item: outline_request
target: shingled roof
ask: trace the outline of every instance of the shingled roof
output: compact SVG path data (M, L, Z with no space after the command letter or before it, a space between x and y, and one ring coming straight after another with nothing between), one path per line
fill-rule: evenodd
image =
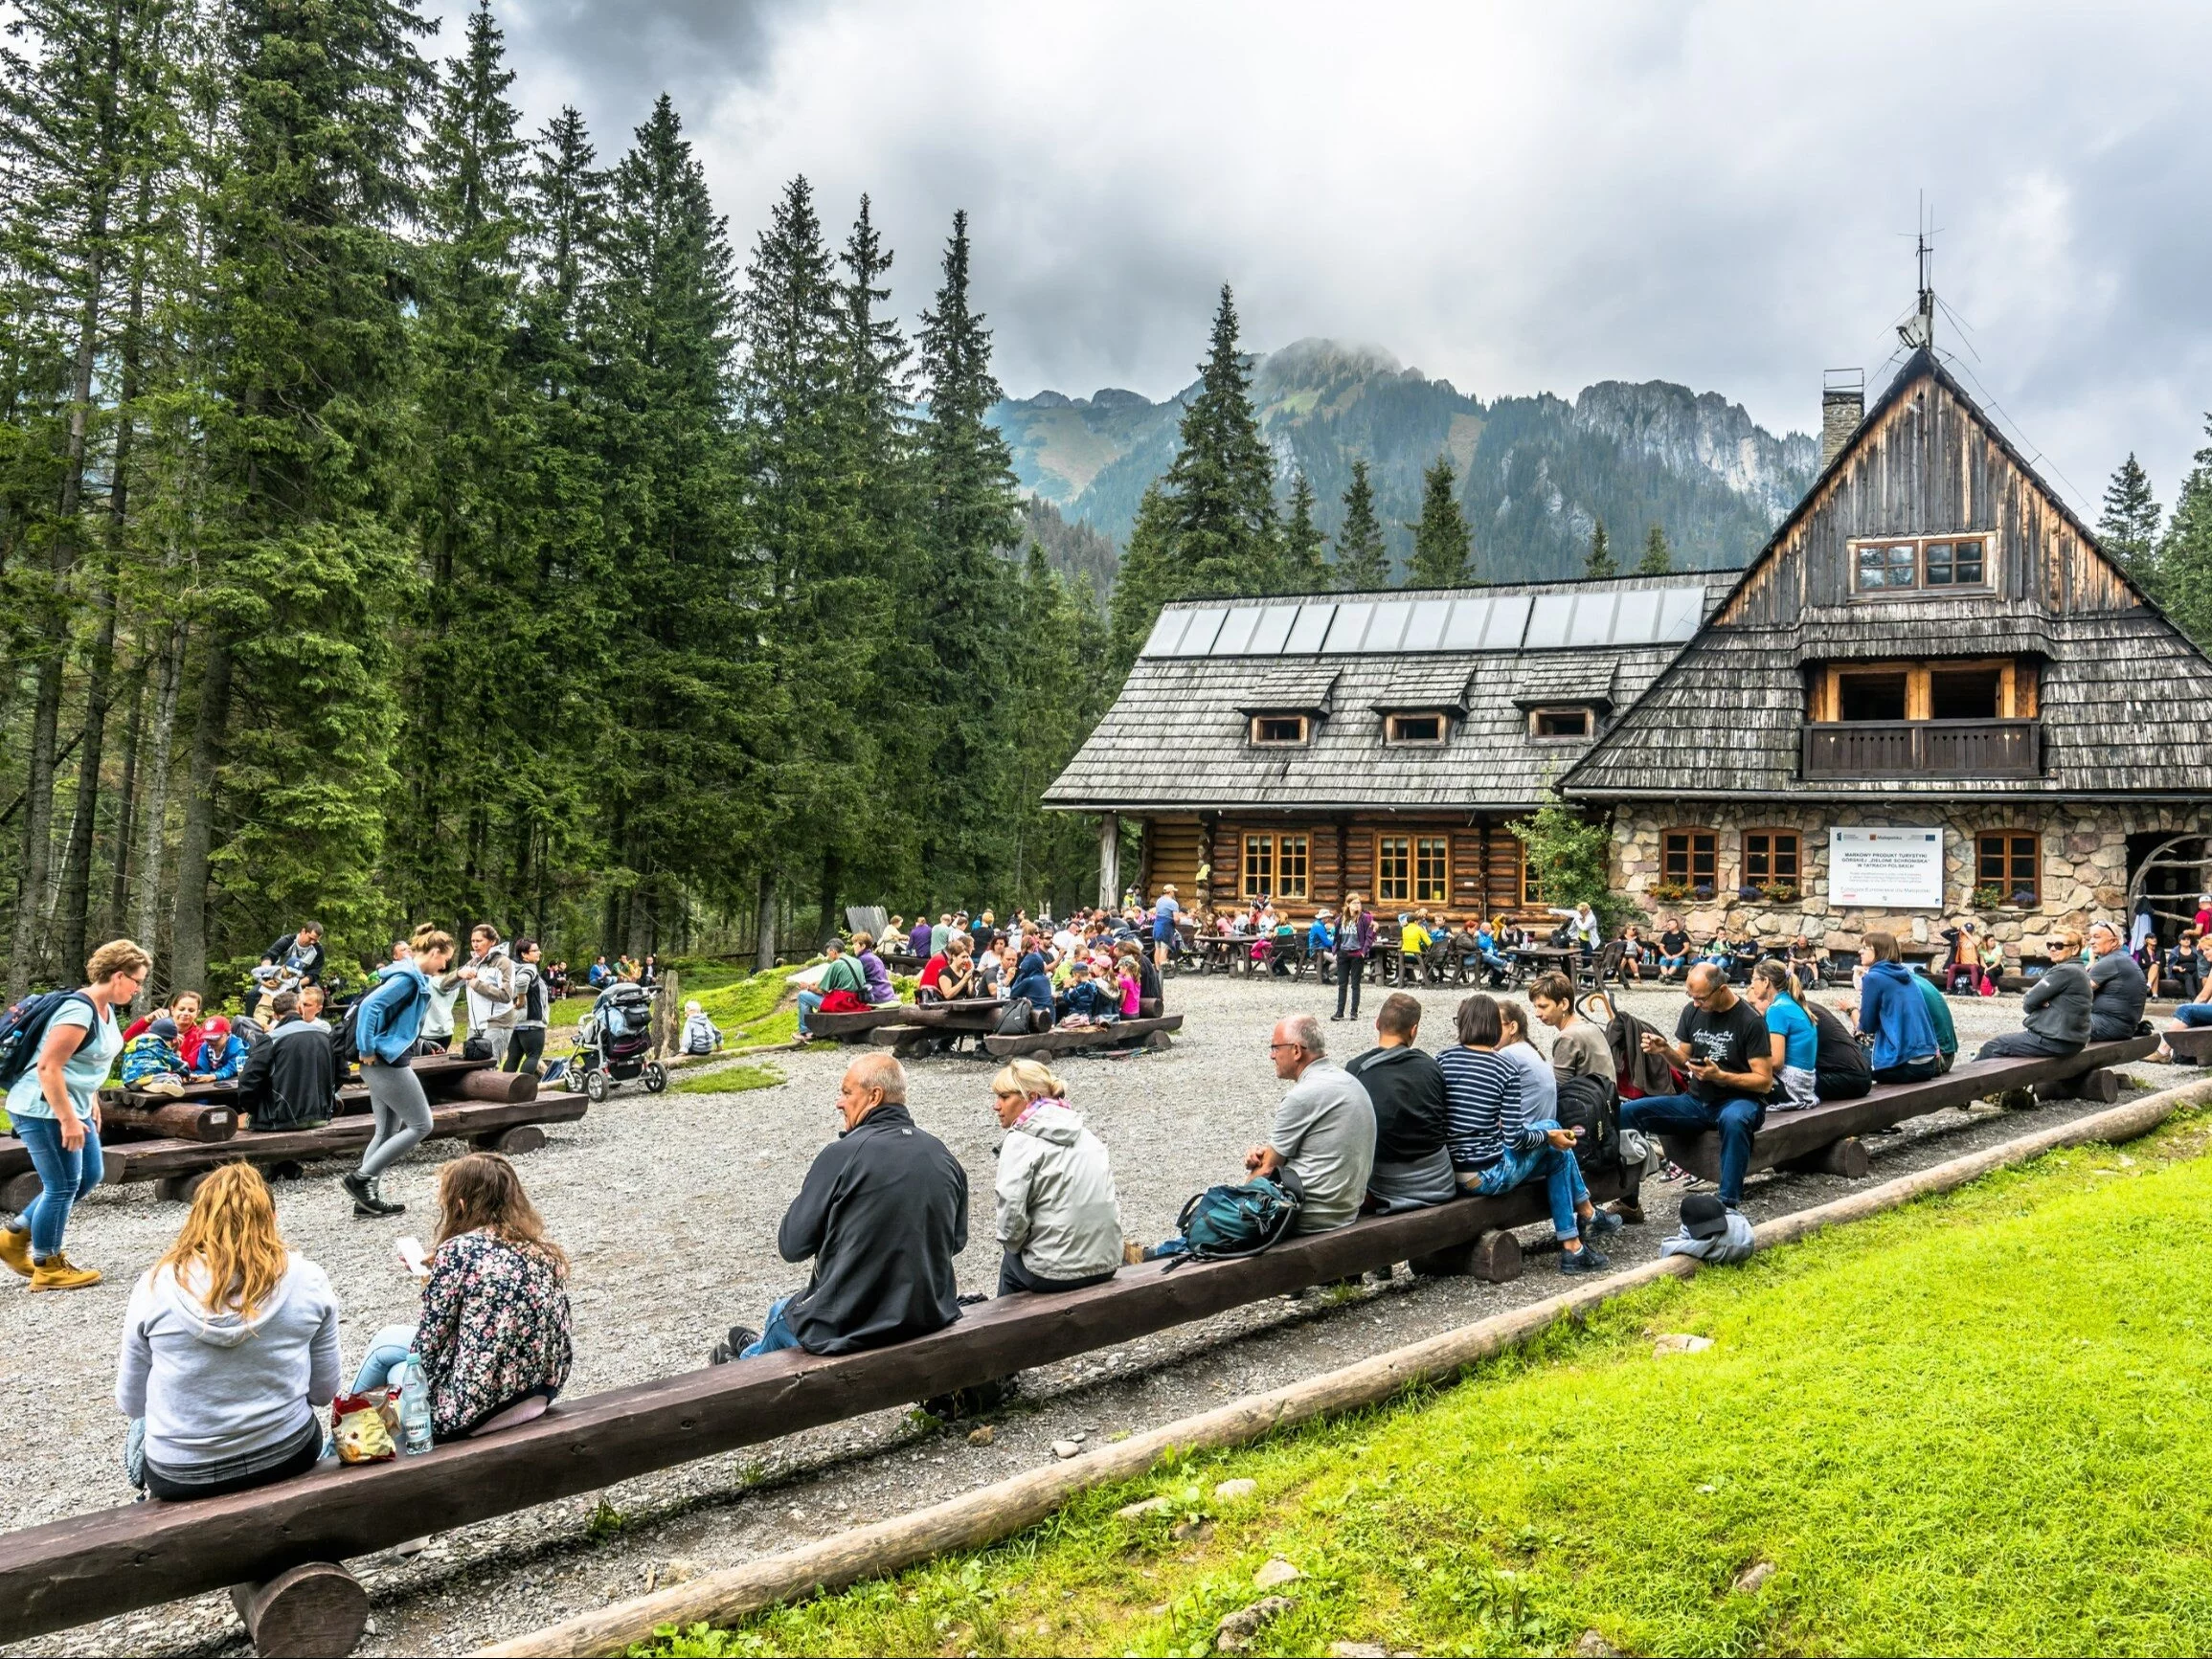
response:
M1351 595L1307 595L1246 601L1185 601L1166 607L1114 706L1045 796L1046 805L1063 810L1525 811L1541 803L1550 780L1588 747L1584 741L1530 738L1526 691L1536 688L1535 702L1625 704L1646 687L1733 581L1733 572ZM1458 710L1441 746L1385 746L1382 733L1388 713ZM1317 713L1307 745L1253 746L1247 719L1254 712Z

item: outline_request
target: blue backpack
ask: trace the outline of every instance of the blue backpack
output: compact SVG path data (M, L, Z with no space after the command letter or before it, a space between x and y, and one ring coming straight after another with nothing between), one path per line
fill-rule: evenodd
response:
M1289 1235L1302 1200L1296 1181L1286 1169L1283 1181L1259 1177L1239 1186L1214 1185L1187 1200L1179 1217L1178 1227L1185 1245L1169 1268L1187 1261L1230 1259L1258 1253Z
M0 1090L11 1086L34 1065L55 1013L69 1000L84 1001L90 1006L89 999L79 990L57 990L25 997L4 1014L0 1014Z

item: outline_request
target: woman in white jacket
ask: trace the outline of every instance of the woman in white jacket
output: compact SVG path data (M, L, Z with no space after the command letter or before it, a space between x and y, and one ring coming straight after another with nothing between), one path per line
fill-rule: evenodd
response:
M289 1250L278 1233L274 1206L260 1174L246 1163L220 1166L199 1190L176 1244L139 1281L128 1302L116 1390L117 1405L131 1424L124 1463L132 1483L160 1500L183 1500L246 1490L304 1472L319 1462L325 1438L315 1408L330 1404L339 1384L338 1302L323 1269Z
M1009 1132L1000 1151L996 1188L997 1237L1004 1253L998 1293L1064 1291L1112 1278L1122 1259L1122 1237L1117 1194L1105 1147L1067 1104L1065 1085L1041 1063L1015 1059L995 1075L991 1084L999 1121Z

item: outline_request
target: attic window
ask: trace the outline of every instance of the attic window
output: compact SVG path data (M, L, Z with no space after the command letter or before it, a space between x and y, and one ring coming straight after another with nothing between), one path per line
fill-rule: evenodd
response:
M1923 590L1988 589L1993 545L1990 538L1947 536L1938 538L1902 538L1853 542L1854 593L1860 596Z
M1442 746L1447 736L1446 717L1440 712L1390 714L1386 717L1386 743L1394 746Z
M1255 746L1301 746L1309 741L1309 717L1305 715L1259 715L1252 718L1250 729L1250 743Z
M1541 740L1584 739L1592 735L1593 711L1586 706L1540 707L1530 711L1530 737Z

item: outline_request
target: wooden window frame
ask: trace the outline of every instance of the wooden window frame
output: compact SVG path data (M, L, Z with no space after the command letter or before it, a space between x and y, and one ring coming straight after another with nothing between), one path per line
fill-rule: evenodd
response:
M1994 530L1961 530L1940 534L1854 537L1845 542L1853 601L1880 601L1951 593L1983 594L1995 592L2000 540ZM1928 552L1930 546L1949 545L1968 540L1982 544L1982 577L1978 582L1931 584L1928 581ZM1907 547L1913 549L1913 580L1910 586L1885 586L1862 589L1860 585L1861 556L1862 549Z
M1419 905L1449 906L1451 890L1451 836L1445 834L1433 836L1417 835L1412 838L1411 888L1411 902ZM1435 878L1433 885L1428 883L1425 873L1433 864Z
M1595 736L1598 722L1595 708L1588 705L1555 705L1530 708L1528 715L1528 737L1534 743L1560 743L1588 742ZM1540 728L1544 718L1575 713L1583 719L1583 729L1578 733L1543 732Z
M1742 833L1742 880L1745 886L1763 886L1782 883L1802 888L1804 832L1788 826L1762 826L1747 827ZM1772 868L1778 852L1774 841L1785 837L1792 844L1790 859L1794 868L1785 875ZM1763 877L1753 871L1754 857L1764 859L1770 866ZM1764 852L1754 853L1752 846L1753 838L1767 838L1768 845Z
M2033 719L2040 714L2040 667L2034 657L1958 659L1872 659L1831 661L1818 664L1812 673L1808 692L1808 720L1815 724L1848 724L1841 721L1842 682L1849 676L1870 674L1904 674L1907 680L1905 719L1931 719L1933 676L1940 673L1992 671L1998 674L1998 719Z
M1305 901L1311 897L1311 838L1306 832L1276 832L1275 868L1276 885L1274 896L1279 899ZM1294 887L1292 872L1294 846L1297 870Z
M1248 725L1248 743L1253 747L1302 747L1310 744L1312 732L1312 716L1304 714L1257 714L1250 717ZM1297 737L1262 736L1261 731L1264 724L1291 721L1297 722L1298 733Z
M1410 835L1377 833L1373 839L1373 883L1375 903L1411 903L1413 873L1413 838ZM1386 848L1394 844L1402 849L1400 874L1395 878L1396 891L1388 890L1393 879L1386 874Z
M2015 905L2014 893L2025 891L2031 897L2020 908L2039 908L2043 902L2042 832L2019 828L1975 831L1974 886L1977 887L1994 885L1984 880L1984 841L1996 841L2001 843L1998 857L2003 866L2003 880L1998 885L2002 896L2000 902L2007 906ZM2019 855L2016 843L2026 841L2030 846L2030 879L2024 886L2013 875L2014 861Z
M1451 729L1451 717L1442 710L1404 710L1386 714L1384 722L1384 743L1388 747L1442 748L1449 743ZM1399 722L1410 720L1435 720L1438 733L1433 737L1411 737L1400 734Z
M1248 900L1273 895L1275 873L1275 837L1274 832L1245 832L1239 836L1239 893ZM1254 856L1256 851L1263 871L1260 880L1254 884Z
M1720 837L1717 829L1709 826L1679 825L1662 830L1660 838L1660 875L1662 882L1684 886L1694 892L1701 884L1694 873L1697 855L1696 837L1708 837L1711 842L1712 870L1709 885L1716 898L1723 890L1719 852ZM1684 854L1684 875L1678 885L1669 863L1669 839L1680 836L1691 838Z

